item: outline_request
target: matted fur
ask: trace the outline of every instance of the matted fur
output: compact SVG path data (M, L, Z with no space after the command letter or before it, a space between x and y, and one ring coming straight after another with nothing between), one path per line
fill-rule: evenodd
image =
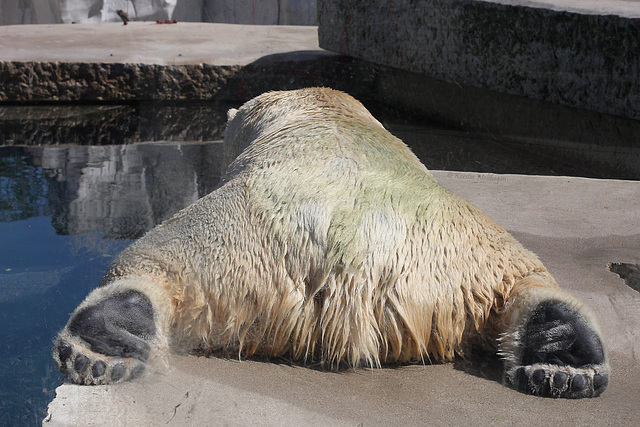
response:
M447 360L478 346L503 357L505 383L519 390L543 396L578 398L597 396L608 386L609 366L594 317L586 307L561 290L537 257L472 205L441 186L403 142L391 135L360 103L348 95L330 89L314 88L263 94L230 113L225 142L226 175L217 189L146 234L117 257L98 288L79 306L57 339L53 356L61 370L77 384L107 384L135 378L151 363L163 359L169 347L179 351L235 353L238 357L255 355L280 356L337 367L341 364L377 366L386 362Z
M463 350L462 343L477 337L493 343L501 331L506 300L516 291L518 281L535 273L541 285L552 288L558 286L537 258L472 205L440 186L404 143L387 132L361 104L346 94L328 89L313 89L288 92L270 92L256 98L231 114L225 141L230 158L240 151L219 188L163 224L121 254L107 277L156 275L172 299L172 338L179 348L232 351L245 356L257 353L269 356L291 355L295 359L314 360L334 366L341 362L378 366L381 362L449 359Z

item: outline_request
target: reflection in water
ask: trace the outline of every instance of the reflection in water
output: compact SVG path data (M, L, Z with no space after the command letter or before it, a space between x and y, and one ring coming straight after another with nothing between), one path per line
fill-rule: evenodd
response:
M142 103L135 105L70 105L0 106L0 145L90 145L115 145L154 141L209 141L222 139L227 118L226 113L231 106L226 104L209 102L176 104L154 103Z
M13 150L5 150L4 157L0 149L0 222L14 221L44 215L47 211L46 198L48 186L42 170L29 164L24 156L13 155Z
M2 162L13 164L10 168L16 177L23 176L22 180L7 180L12 186L31 185L35 188L48 188L46 210L52 217L53 226L60 235L72 235L94 232L104 232L107 238L118 239L136 238L177 211L211 191L220 179L221 143L189 144L172 145L157 143L113 146L29 147L13 148L14 156L3 158ZM30 198L15 198L18 188L0 192L0 206L13 205L10 212L20 212L19 217L28 218L30 212L42 214L45 210L41 198L35 201ZM32 177L31 181L24 181L24 177Z
M90 290L97 285L112 259L135 238L213 189L220 177L221 142L197 144L170 144L162 143L113 146L21 147L0 148L0 425L39 425L61 377L51 360L51 345L53 337L64 325L73 310Z
M586 112L576 112L568 117L566 127L548 129L540 135L521 134L513 136L445 129L382 105L368 104L368 108L390 131L405 140L430 169L503 173L580 176L582 177L640 180L640 122L605 116L590 117ZM213 141L223 139L227 110L238 105L210 102L194 103L141 103L133 105L31 106L0 106L0 146L20 146L119 145L163 141L176 143ZM592 134L583 129L574 130L576 125L596 127L591 138L585 141L573 135L579 130L578 135ZM576 122L575 116L583 114L591 118Z

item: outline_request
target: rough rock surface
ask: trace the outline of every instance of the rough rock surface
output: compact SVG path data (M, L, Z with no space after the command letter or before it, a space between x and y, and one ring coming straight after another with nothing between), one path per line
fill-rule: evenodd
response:
M73 63L53 62L24 63L20 62L0 62L0 73L2 80L2 88L0 92L0 101L103 101L154 100L178 100L203 99L203 93L216 94L238 70L240 66L217 66L206 64L171 66L152 64Z
M0 66L0 75L4 77L0 99L8 101L96 101L159 100L177 100L200 99L203 93L215 94L239 68L238 66L214 66L206 64L173 66L165 66L154 64L69 63L47 62L31 63L3 62Z
M565 11L561 1L553 10L541 7L540 3L512 1L502 4L484 1L456 0L374 0L359 4L348 0L324 0L318 4L319 43L322 48L428 76L448 82L468 86L626 117L640 119L640 87L637 83L640 78L640 19L628 10L614 8L622 2L607 0L608 9L594 8L587 14L588 6L581 7L581 13Z

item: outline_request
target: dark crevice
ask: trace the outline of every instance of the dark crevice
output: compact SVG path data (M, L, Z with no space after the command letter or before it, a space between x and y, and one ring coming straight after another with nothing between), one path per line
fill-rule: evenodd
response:
M609 266L609 270L614 273L620 276L624 280L627 285L636 291L640 292L640 265L636 264L624 263L610 263Z

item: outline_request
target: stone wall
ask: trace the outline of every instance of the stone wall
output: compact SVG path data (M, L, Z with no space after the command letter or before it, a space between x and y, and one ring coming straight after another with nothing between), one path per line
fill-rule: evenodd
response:
M179 0L172 17L180 21L228 23L255 25L316 25L316 0Z
M521 6L512 1L507 5L484 1L458 0L370 0L366 2L354 2L350 0L320 0L318 5L319 45L328 50L408 71L463 87L487 89L498 93L514 95L636 119L640 118L640 18L626 17L606 12L581 13Z
M31 24L46 24L62 22L60 8L62 0L2 0L0 3L0 25Z
M200 64L180 66L165 66L153 64L117 63L80 63L58 62L0 62L0 101L9 102L38 101L74 101L87 102L106 101L113 102L170 100L171 101L206 100L208 96L212 97L226 87L229 79L237 74L241 66L215 66L207 64Z
M276 54L267 56L244 66L236 65L223 66L207 64L166 65L131 63L81 63L47 62L26 63L20 62L0 62L0 103L77 102L95 103L100 102L199 101L245 101L268 90L283 90L314 86L329 86L340 89L356 88L374 97L371 84L376 72L364 61L340 61L337 55L320 52L293 52L286 54Z

